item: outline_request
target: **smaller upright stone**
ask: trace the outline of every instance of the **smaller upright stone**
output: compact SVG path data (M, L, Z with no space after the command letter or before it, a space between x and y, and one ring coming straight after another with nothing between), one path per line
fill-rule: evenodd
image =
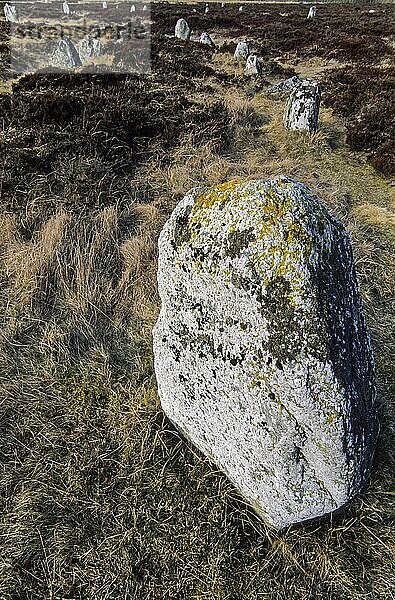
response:
M317 12L317 7L315 6L311 6L309 10L307 18L314 18L316 16Z
M68 4L67 1L64 1L62 7L63 5L63 13L67 15L71 14L70 13L70 9Z
M147 11L148 9L148 8L145 4L142 9L143 11Z
M209 8L208 4L206 4L204 12L204 14L207 14L209 12Z
M89 36L83 39L80 43L78 52L82 63L88 62L94 58L100 56L101 50L101 44L99 38L93 38Z
M58 41L53 53L52 58L52 64L57 67L65 69L72 69L79 66L82 66L81 60L77 51L72 41L69 38L65 37Z
M311 133L316 131L318 126L318 120L321 94L320 85L317 81L310 79L304 79L290 94L285 105L283 120L284 125L287 129L298 130L304 130Z
M238 12L242 12L243 10L243 6L240 6L238 10L240 11Z
M3 9L5 17L5 20L9 22L18 22L18 15L15 6L8 3L6 3Z
M175 28L175 37L177 38L186 40L190 38L191 32L190 28L186 20L182 18L180 18L177 22Z
M221 8L224 8L225 4L223 1L221 4Z
M130 12L135 12L136 10L135 5L132 5L130 9Z
M249 55L246 62L246 66L244 70L244 74L249 76L252 75L257 75L261 74L262 70L261 65L256 55L250 54L252 55Z
M207 45L214 46L214 43L211 37L208 32L203 32L201 35L200 39L200 43L203 44Z
M234 53L234 58L239 62L246 62L248 57L250 54L250 50L247 42L246 41L242 41L237 44L236 49Z
M108 7L107 1L105 0L102 2L102 5L103 9L107 9Z

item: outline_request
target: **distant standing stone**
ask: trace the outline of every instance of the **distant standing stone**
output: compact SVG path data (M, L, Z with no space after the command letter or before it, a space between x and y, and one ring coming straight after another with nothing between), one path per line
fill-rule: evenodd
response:
M243 6L240 6L238 10L240 11L238 12L242 12L243 10Z
M143 11L147 11L148 9L147 5L144 5L142 9Z
M9 22L18 22L18 16L17 11L15 6L8 3L5 3L3 9L5 17L5 20Z
M315 6L311 6L309 10L307 18L314 18L316 16L317 12L317 7Z
M207 32L203 32L201 35L200 39L200 43L212 46L214 46L214 43L211 37Z
M101 41L97 38L93 38L88 36L80 42L78 51L81 62L84 63L88 62L92 59L100 56L101 50Z
M249 55L250 55L250 51L248 43L244 41L237 43L236 49L234 53L234 57L238 62L242 62L242 61L246 62Z
M246 66L244 70L244 74L247 75L258 75L261 73L262 69L259 60L257 56L253 54L249 55L246 62Z
M136 10L135 5L132 5L130 9L130 12L135 12Z
M305 130L311 133L316 131L318 127L318 122L321 92L319 83L310 79L303 79L301 82L290 94L286 102L284 112L283 121L286 128L294 130Z
M68 3L65 1L62 6L63 6L63 12L64 14L69 15L70 13L70 9Z
M191 31L188 24L186 20L182 18L180 18L177 22L175 28L175 37L180 39L184 39L185 40L190 38L191 32Z
M104 0L102 3L102 5L103 9L107 9L108 8L108 4L106 0Z
M204 12L204 14L207 14L209 12L209 8L208 4L206 4Z
M58 41L52 56L52 65L60 68L67 69L72 69L78 66L82 66L82 63L78 53L72 41L69 38L65 37Z
M322 516L342 507L363 487L369 476L377 434L374 373L371 346L358 289L349 236L342 224L331 215L314 192L302 184L284 177L265 181L230 182L211 188L194 188L177 206L159 237L158 285L161 302L160 314L153 332L155 369L161 405L169 418L205 455L227 474L241 494L264 519L279 528Z

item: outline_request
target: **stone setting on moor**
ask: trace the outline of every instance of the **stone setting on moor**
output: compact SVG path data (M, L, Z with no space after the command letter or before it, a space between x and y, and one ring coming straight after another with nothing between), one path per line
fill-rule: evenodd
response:
M357 284L350 239L343 225L331 215L314 192L302 184L282 176L266 181L229 182L212 188L195 188L179 203L160 234L159 242L158 283L162 309L153 331L156 378L162 407L175 426L222 470L226 473L242 496L265 521L278 528L320 517L340 508L361 490L369 477L378 430L372 351Z

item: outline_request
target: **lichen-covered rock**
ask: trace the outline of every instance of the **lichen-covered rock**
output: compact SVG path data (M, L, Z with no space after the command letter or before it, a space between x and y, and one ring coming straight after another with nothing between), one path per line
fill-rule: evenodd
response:
M80 59L83 64L88 62L97 57L101 55L101 44L100 39L91 37L92 36L88 36L82 40L79 45L78 51Z
M248 44L246 41L242 41L237 44L234 54L234 58L239 62L246 62L248 57L250 54L250 49Z
M214 43L211 37L207 32L203 32L200 37L200 43L207 45L214 46Z
M244 74L249 76L252 75L258 75L261 73L262 69L259 61L257 56L252 54L247 57L246 65L244 70Z
M290 93L286 102L284 112L283 120L285 128L296 130L304 130L311 133L316 131L318 127L318 121L320 105L321 92L319 83L311 79L303 79Z
M365 484L370 472L377 431L372 353L358 290L349 237L343 226L329 214L317 196L306 186L284 177L266 181L229 182L210 189L194 189L179 203L160 235L158 275L161 311L153 332L156 377L162 407L172 422L206 455L227 474L241 494L266 521L279 528L325 515L344 505Z
M18 16L17 11L15 6L8 3L5 3L4 7L3 8L5 19L6 21L11 22L18 22Z
M288 97L293 90L301 84L302 80L297 76L294 76L286 80L282 81L277 84L268 87L263 90L263 94L268 97L275 99L283 99Z
M180 39L184 39L185 40L190 38L191 32L191 31L188 24L186 20L182 18L180 18L177 22L175 28L175 37Z
M309 10L307 18L314 18L316 16L317 12L317 7L315 6L311 6Z
M52 65L64 69L72 69L78 66L82 66L81 60L77 51L72 41L68 38L64 37L57 42L56 46L52 55Z

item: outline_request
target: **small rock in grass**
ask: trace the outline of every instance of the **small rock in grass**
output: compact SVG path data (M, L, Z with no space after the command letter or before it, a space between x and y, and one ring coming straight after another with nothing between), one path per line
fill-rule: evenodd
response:
M262 70L261 65L257 56L252 54L250 55L249 55L246 62L246 66L244 70L244 74L249 76L252 75L257 75L261 74Z
M249 55L250 55L250 51L248 43L246 41L242 41L237 44L234 54L234 58L239 62L246 62Z
M182 18L180 18L177 22L175 28L175 37L177 38L186 40L190 38L191 32L191 31L188 24L186 20Z
M212 46L214 46L214 43L211 37L207 32L203 32L201 35L200 39L200 43Z

